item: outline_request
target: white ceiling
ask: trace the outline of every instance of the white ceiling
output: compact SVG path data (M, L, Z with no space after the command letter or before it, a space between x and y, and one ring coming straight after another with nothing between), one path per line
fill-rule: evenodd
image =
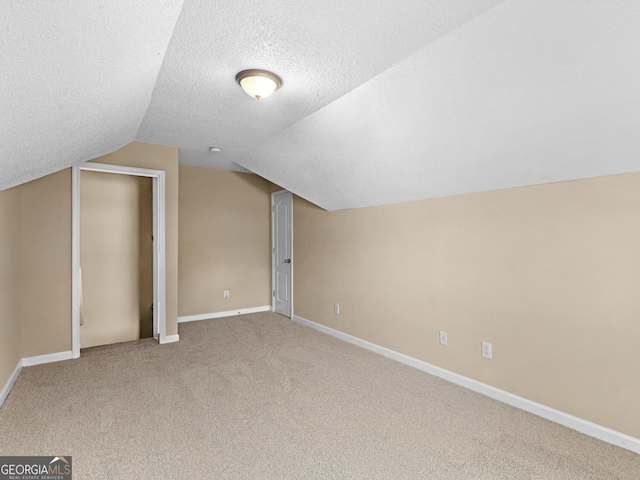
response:
M0 5L0 190L25 182L115 150L132 141L147 109L165 53L182 6L183 0L65 0L1 0Z
M279 1L243 0L34 1L3 1L0 14L0 190L112 151L133 140L177 146L181 163L254 172L327 209L334 210L640 170L640 4L637 0L405 0ZM283 87L266 100L256 101L245 95L235 83L235 73L246 68L266 68L283 77ZM208 152L210 145L223 148L221 154Z

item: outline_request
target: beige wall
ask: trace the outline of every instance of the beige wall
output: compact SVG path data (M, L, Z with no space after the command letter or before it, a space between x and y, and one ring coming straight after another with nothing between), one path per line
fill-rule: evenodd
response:
M20 222L19 193L16 187L5 191L0 191L0 390L3 388L21 357L20 296Z
M280 191L284 189L278 185L271 182L268 182L268 189L270 194L274 192Z
M0 193L0 385L4 385L19 358L62 352L71 350L71 177L69 169L19 186Z
M15 187L20 191L21 203L21 302L22 358L71 350L71 182L71 173L68 169Z
M15 187L19 194L21 229L20 271L21 311L21 357L28 357L71 350L71 168ZM166 248L167 280L167 335L177 334L177 266L178 162L176 148L134 142L111 154L98 158L96 162L164 170L166 174L167 243Z
M640 374L640 301L640 174L631 174L328 213L296 197L294 203L294 304L295 314L624 433L640 439ZM480 358L480 341L493 343L493 360ZM448 331L448 347L438 345L438 330ZM340 315L333 314L333 303L340 303Z
M134 142L110 154L94 159L94 162L161 170L165 170L166 190L166 296L167 302L166 323L167 335L177 334L178 300L178 148L138 142Z
M268 182L256 175L180 165L179 214L180 218L179 239L179 316L196 315L271 304L270 289L270 198ZM230 299L223 299L223 290L230 290Z
M0 383L4 384L15 367L19 358L62 352L71 351L71 168L0 192ZM178 188L178 152L176 148L134 142L111 154L98 158L97 162L164 170L166 174L167 243L166 248L167 280L167 335L177 334Z
M80 203L82 290L82 321L80 342L81 348L134 340L152 335L152 318L150 306L153 302L152 266L152 182L150 178L90 171L82 171Z
M640 392L640 348L640 302L636 301L640 283L640 174L631 174L328 213L296 197L294 201L294 304L295 314L636 437L640 437L640 413L636 407ZM24 357L71 350L71 174L66 170L0 193L0 381L6 381L20 356ZM180 166L180 316L269 304L269 184L255 176ZM177 148L135 143L95 161L165 170L167 174L167 334L177 333L178 297L178 180ZM493 342L494 360L480 358L480 341ZM449 346L438 346L438 330L449 332ZM224 288L232 291L230 300L221 299ZM333 303L340 303L341 315L333 314ZM23 324L18 329L17 311Z

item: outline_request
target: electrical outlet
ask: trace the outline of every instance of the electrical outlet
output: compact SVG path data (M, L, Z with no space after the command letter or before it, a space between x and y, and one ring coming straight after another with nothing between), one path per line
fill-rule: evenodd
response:
M228 289L227 291L226 289L223 293L223 298L228 299L230 296Z
M447 344L447 332L443 331L440 331L439 334L439 343L446 346Z
M492 357L492 344L488 342L482 342L481 354L483 358L491 359Z
M339 314L340 313L339 308L339 304L335 303L337 304L334 304L334 312L335 314Z

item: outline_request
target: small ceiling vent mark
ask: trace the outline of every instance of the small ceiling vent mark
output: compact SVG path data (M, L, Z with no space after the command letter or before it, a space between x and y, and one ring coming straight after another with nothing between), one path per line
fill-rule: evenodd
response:
M239 72L236 76L236 80L245 92L248 95L259 100L269 96L282 85L282 81L278 76L268 71L256 69L250 69Z

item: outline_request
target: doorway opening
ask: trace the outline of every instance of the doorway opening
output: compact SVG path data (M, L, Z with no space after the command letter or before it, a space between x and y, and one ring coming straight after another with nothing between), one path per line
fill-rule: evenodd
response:
M151 179L152 214L151 218L152 246L152 304L147 306L150 311L151 319L150 334L160 343L167 343L175 340L167 338L166 331L166 279L165 256L165 172L163 171L88 162L73 167L72 178L72 207L73 223L72 246L72 346L73 358L78 358L80 354L82 304L81 239L81 171L118 174L135 177L146 177ZM105 308L94 302L93 309L98 311ZM97 248L105 248L107 244L103 242L102 246ZM131 184L135 182L123 182Z
M81 170L80 206L81 296L81 348L117 343L152 337L153 324L152 311L153 297L152 180L147 177Z
M293 313L293 235L292 220L293 200L291 192L284 190L271 193L272 219L271 225L272 235L272 310L285 316L291 318Z

